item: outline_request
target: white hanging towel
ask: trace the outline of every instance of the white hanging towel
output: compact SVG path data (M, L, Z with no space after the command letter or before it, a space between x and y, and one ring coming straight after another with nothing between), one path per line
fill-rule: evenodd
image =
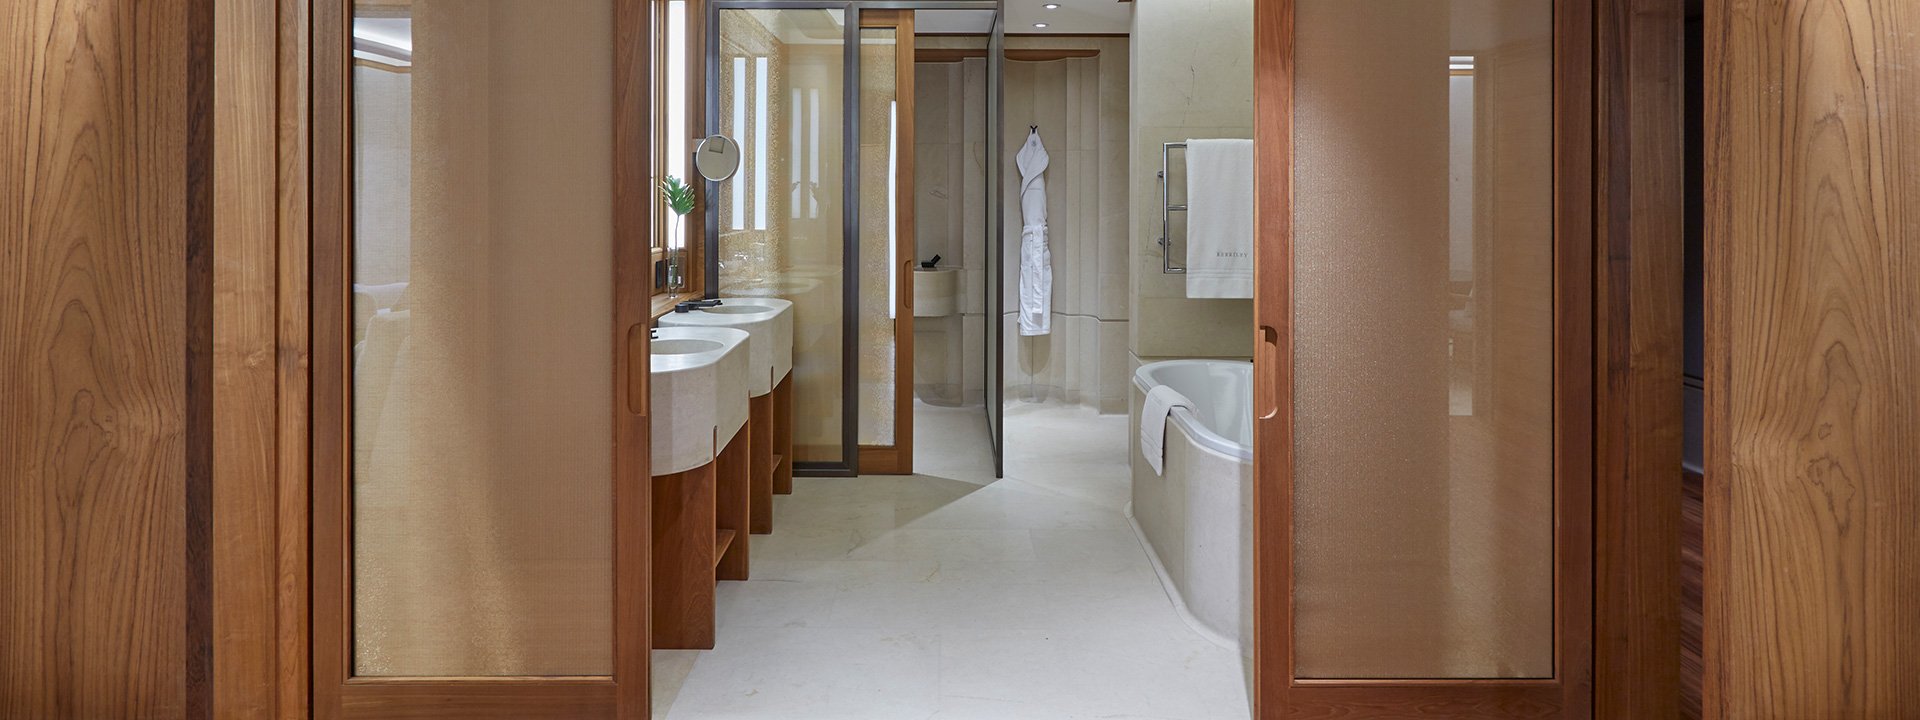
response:
M1150 390L1145 397L1141 413L1139 431L1141 452L1156 476L1164 476L1164 447L1167 422L1174 408L1186 408L1190 413L1194 407L1191 400L1168 385L1157 385Z
M1045 181L1043 175L1049 164L1049 157L1035 127L1016 157L1016 163L1021 175L1020 200L1022 219L1020 262L1018 326L1022 337L1050 334L1051 296L1052 283L1050 253L1048 243Z
M1247 139L1191 139L1187 145L1187 298L1251 298L1253 294L1253 269L1252 246L1254 217L1253 142Z

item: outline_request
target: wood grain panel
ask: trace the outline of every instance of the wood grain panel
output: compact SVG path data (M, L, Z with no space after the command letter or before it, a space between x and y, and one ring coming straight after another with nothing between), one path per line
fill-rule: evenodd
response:
M750 398L750 418L748 427L751 463L750 534L770 534L773 529L773 501L776 452L773 447L774 431L773 411L774 405L773 393Z
M278 68L278 233L276 341L277 388L276 471L276 709L272 716L286 720L303 720L311 716L311 641L309 620L310 536L310 356L310 162L311 116L309 75L311 12L309 0L279 0L279 41L275 57Z
M1705 483L1705 714L1706 718L1910 717L1920 701L1920 521L1920 259L1920 38L1920 7L1907 0L1740 2L1712 0L1705 7L1706 358Z
M462 678L445 680L403 680L355 681L342 690L344 710L354 717L379 717L385 720L448 720L452 718L510 718L514 720L586 720L615 718L614 706L619 687L605 679L570 680L546 678Z
M350 605L347 518L349 450L347 443L349 343L352 331L347 290L350 280L346 250L351 226L348 186L351 147L348 134L350 110L348 6L345 0L312 0L310 55L291 62L310 63L311 111L309 294L307 300L311 358L310 381L310 540L312 717L324 719L344 718L343 688L351 675L347 610Z
M750 566L749 539L754 496L753 475L755 468L751 455L753 429L748 425L741 428L715 459L715 523L708 536L726 535L729 539L724 545L716 538L713 559L715 580L749 580Z
M1690 720L1702 717L1702 679L1704 674L1702 597L1703 567L1702 525L1704 513L1702 492L1704 479L1698 472L1683 472L1682 531L1680 585L1682 601L1680 619L1680 698L1679 717Z
M651 569L650 404L650 333L641 332L636 343L619 342L629 329L652 324L649 301L654 292L652 272L643 270L650 245L648 234L657 207L649 200L655 191L648 172L654 151L649 130L655 109L648 88L652 60L643 38L649 37L651 17L640 0L614 0L614 182L614 305L612 335L615 339L614 375L610 380L614 395L629 394L614 404L614 680L617 684L613 704L614 716L623 720L646 718L651 715Z
M216 714L222 717L266 717L275 715L278 666L279 501L277 484L279 414L278 219L278 5L236 0L216 0L214 121L221 129L216 142L214 185L218 211L214 234L218 254L214 275L214 398L220 409L215 419L214 472L214 531L221 541L212 547L215 570L220 580L214 599Z
M1293 187L1294 2L1287 0L1256 2L1254 10L1255 266L1255 315L1253 545L1253 707L1255 720L1288 717L1292 676L1292 472L1294 456L1291 392L1294 382L1292 333Z
M208 717L211 711L211 554L212 365L211 4L32 0L0 4L0 155L0 356L0 545L0 718Z
M773 490L774 494L791 494L793 490L793 466L794 451L792 427L793 423L793 381L791 371L787 376L780 379L773 389L773 450L775 454Z
M715 636L715 590L716 572L713 554L717 516L717 461L690 470L652 478L651 609L652 644L655 649L712 649Z
M1596 521L1600 538L1595 552L1597 717L1676 717L1679 711L1679 582L1681 499L1674 482L1681 463L1684 426L1681 403L1683 336L1683 86L1684 0L1598 0L1596 107L1602 119L1597 128L1594 172L1595 238L1602 248L1595 281L1596 337Z

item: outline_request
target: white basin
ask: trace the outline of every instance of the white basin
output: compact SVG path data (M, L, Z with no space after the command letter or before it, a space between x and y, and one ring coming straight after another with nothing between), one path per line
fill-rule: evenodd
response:
M725 446L746 422L748 414L749 334L743 330L721 327L661 327L650 346L651 413L650 430L651 462L650 473L656 476L688 471L713 461L719 449Z
M913 308L915 317L941 317L955 314L958 307L959 269L937 269L933 270L915 269L913 276Z
M664 327L722 327L743 330L750 334L748 387L750 396L757 397L770 393L773 387L791 371L793 363L793 303L784 299L750 297L746 298L721 298L722 305L663 315L659 322Z
M651 352L655 355L690 355L710 352L724 348L725 344L713 340L689 338L677 338L651 343Z

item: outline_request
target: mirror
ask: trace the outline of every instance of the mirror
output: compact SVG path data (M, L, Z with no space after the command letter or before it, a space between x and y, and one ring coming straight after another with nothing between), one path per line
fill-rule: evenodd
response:
M737 142L725 136L716 134L703 139L697 147L694 154L694 164L701 176L707 180L717 182L729 179L737 172L741 161L741 149Z

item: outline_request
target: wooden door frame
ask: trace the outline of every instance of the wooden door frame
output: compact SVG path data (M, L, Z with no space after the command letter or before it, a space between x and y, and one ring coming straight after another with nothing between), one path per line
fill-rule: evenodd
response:
M1579 429L1557 433L1556 448L1557 555L1556 602L1556 680L1533 684L1493 681L1415 682L1371 681L1336 683L1295 681L1291 671L1291 467L1292 305L1291 288L1293 0L1259 0L1255 5L1255 126L1258 188L1256 262L1266 280L1256 288L1256 412L1254 705L1256 718L1275 718L1345 702L1431 713L1464 712L1458 688L1479 688L1486 703L1544 717L1674 717L1678 668L1678 590L1674 577L1679 549L1680 347L1680 40L1684 19L1674 0L1557 0L1555 18L1556 426ZM1608 561L1606 575L1595 576L1595 558Z
M900 274L895 289L895 372L894 395L895 440L892 446L859 445L857 469L861 474L911 474L913 465L914 325L912 298L916 258L914 185L915 134L914 119L915 103L914 66L916 54L914 38L914 10L863 9L858 12L859 28L891 28L897 31L895 60L898 113L897 144L895 255L902 263L891 270Z
M355 678L351 676L349 553L348 413L350 315L346 312L350 279L351 81L349 39L352 0L310 0L311 42L302 52L282 52L281 62L310 67L311 188L310 294L298 296L311 312L311 478L311 636L312 712L315 718L446 714L464 717L561 718L644 718L649 716L649 610L650 496L648 446L648 350L651 288L649 234L653 209L651 182L651 9L647 0L614 0L614 185L614 220L613 377L609 379L613 402L615 593L613 626L615 654L613 676L562 678Z
M1681 586L1684 414L1684 92L1685 0L1592 0L1593 49L1593 149L1588 188L1593 208L1594 290L1594 636L1595 716L1606 718L1681 718Z
M219 402L213 418L220 441L214 459L213 567L212 610L215 624L213 717L307 718L309 711L308 411L309 313L309 62L310 9L307 0L215 0L211 68L215 92L213 170L218 202L214 208L214 394Z

